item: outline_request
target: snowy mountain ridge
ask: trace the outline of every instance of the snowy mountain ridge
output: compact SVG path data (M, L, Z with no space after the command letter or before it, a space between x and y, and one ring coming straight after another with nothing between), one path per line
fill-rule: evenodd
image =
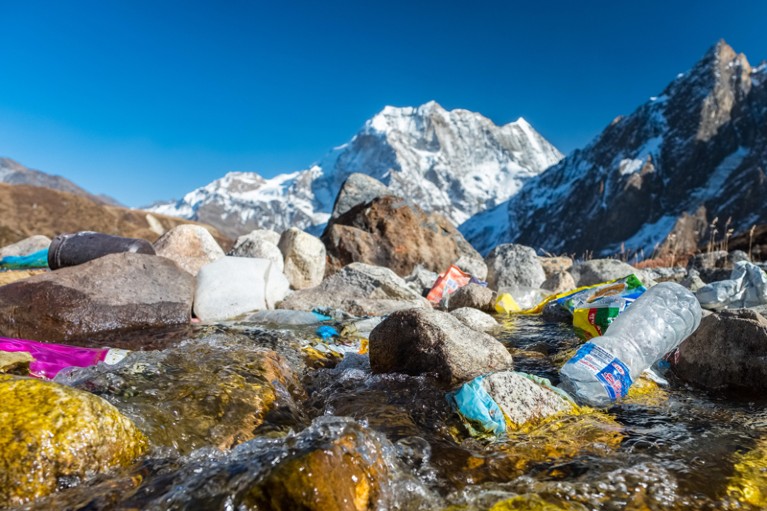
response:
M362 129L347 143L334 149L309 169L266 179L255 173L233 172L184 196L180 201L152 206L147 210L209 223L232 237L257 228L270 228L279 231L295 226L316 231L326 223L341 185L350 174L357 172L369 175L389 186L393 193L413 200L427 210L443 213L457 225L474 215L504 201L516 193L525 182L560 160L563 156L523 119L499 127L481 114L459 109L448 111L433 101L417 107L387 107L365 123Z

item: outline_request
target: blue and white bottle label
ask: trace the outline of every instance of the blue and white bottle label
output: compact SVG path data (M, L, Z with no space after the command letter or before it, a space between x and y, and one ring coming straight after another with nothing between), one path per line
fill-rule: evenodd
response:
M587 343L580 347L575 356L567 362L571 364L579 364L589 370L603 386L611 400L615 400L619 398L625 397L632 382L629 369L623 362L603 348L592 343Z

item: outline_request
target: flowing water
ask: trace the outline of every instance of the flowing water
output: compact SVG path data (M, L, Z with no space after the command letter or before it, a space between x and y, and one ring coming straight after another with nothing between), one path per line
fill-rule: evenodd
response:
M279 505L279 496L290 492L298 472L343 494L346 480L374 475L376 480L348 499L375 502L380 509L538 509L611 510L758 509L765 490L767 409L764 402L709 395L689 388L667 375L671 385L660 389L653 387L609 409L560 419L502 440L472 439L440 390L428 376L373 375L358 342L328 347L314 337L314 326L275 330L251 324L232 323L146 333L110 339L112 345L125 348L148 346L154 350L132 354L118 365L69 370L56 379L107 398L151 438L153 449L131 467L85 480L62 480L58 493L29 504L26 509L301 509ZM516 369L557 381L557 369L580 342L568 325L544 322L538 317L509 318L498 337L514 355ZM320 508L354 509L345 501L323 503Z

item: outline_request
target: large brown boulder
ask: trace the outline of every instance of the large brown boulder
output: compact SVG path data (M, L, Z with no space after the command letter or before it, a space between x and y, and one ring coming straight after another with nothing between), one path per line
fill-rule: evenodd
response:
M464 255L467 259L482 260L480 256L463 237L447 218L437 213L426 213L418 206L395 196L383 196L366 203L356 205L336 219L331 220L322 236L328 255L328 272L333 272L352 262L360 262L389 268L402 277L409 275L418 264L432 271L442 272Z
M752 309L737 309L709 315L703 318L698 329L680 345L672 361L673 370L681 379L700 387L711 390L764 392L767 388L767 319Z
M382 321L369 335L369 355L371 368L374 373L396 372L413 375L432 373L446 386L453 386L490 372L511 369L512 357L505 346L489 335L472 329L450 314L438 311L419 309L410 309L395 312Z
M129 253L119 253L99 258L84 264L38 275L0 287L0 336L26 338L44 341L58 341L89 336L97 332L103 331L188 323L190 319L194 289L194 278L171 261L157 256Z
M54 383L16 376L0 375L0 398L3 404L0 414L0 507L20 504L55 491L61 479L83 477L129 463L147 448L147 440L130 420L119 413L117 409L106 401L92 394Z

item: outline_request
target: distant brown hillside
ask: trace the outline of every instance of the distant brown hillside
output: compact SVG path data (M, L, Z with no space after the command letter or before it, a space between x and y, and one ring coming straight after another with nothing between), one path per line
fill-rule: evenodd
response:
M143 238L153 242L159 237L158 229L153 230L148 217L154 217L161 228L167 230L180 224L196 224L197 222L136 210L99 203L87 197L41 187L26 185L12 185L0 183L0 246L4 246L35 234L40 234L52 237L58 234L88 230L129 237ZM214 228L203 224L199 224L207 228L226 251L232 244L232 240L224 236Z

